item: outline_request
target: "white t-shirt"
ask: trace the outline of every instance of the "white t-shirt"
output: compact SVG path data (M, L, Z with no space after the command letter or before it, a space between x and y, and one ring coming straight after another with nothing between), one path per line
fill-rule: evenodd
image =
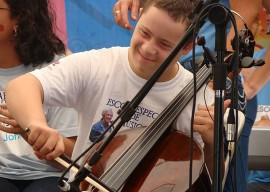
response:
M62 172L50 165L44 160L39 160L35 155L31 146L18 134L11 134L0 131L0 177L11 179L26 180L36 179L41 178L53 176L61 176ZM46 116L47 121L50 127L54 128L60 132L63 136L70 137L77 136L78 126L78 114L74 109L57 107L46 107L44 104L44 112ZM8 82L17 77L31 71L35 69L32 65L27 67L21 65L16 67L7 69L0 69L0 102L1 104L5 103L5 94L4 90ZM42 64L35 68L41 68L46 66L49 64Z
M103 109L110 107L113 112L113 120L117 116L117 112L126 101L131 101L132 99L146 82L146 80L139 77L131 70L128 60L128 48L117 47L107 49L93 50L75 54L64 58L53 64L45 68L32 72L40 81L44 90L44 103L51 105L57 105L70 107L74 107L79 113L79 132L77 141L75 147L73 156L77 157L81 152L89 146L89 135L92 125L100 120ZM149 93L140 104L130 121L124 124L123 129L145 126L149 125L158 115L184 87L193 77L191 73L186 70L179 64L180 69L175 78L167 82L156 83ZM192 103L190 102L179 116L177 123L177 128L188 134L190 130L190 126ZM214 100L214 95L212 90L206 88L206 103L212 104ZM197 97L198 103L204 104L203 90L198 92ZM194 137L198 140L200 144L203 144L199 134L195 133Z

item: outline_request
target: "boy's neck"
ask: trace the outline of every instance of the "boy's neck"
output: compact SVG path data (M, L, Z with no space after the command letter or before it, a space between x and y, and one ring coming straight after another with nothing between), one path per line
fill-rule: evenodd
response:
M171 67L167 68L158 80L158 82L166 82L171 80L176 76L179 71L180 70L179 65L180 64L176 63Z

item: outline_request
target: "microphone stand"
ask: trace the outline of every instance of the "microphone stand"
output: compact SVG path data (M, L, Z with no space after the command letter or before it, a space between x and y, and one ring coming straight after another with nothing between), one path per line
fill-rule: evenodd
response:
M228 20L228 13L226 9L222 6L215 6L210 9L208 19L209 17L210 22L214 24L216 32L215 35L215 50L217 53L217 63L213 67L213 87L215 91L215 101L214 112L215 116L214 121L214 160L213 183L213 192L222 192L223 165L223 143L224 143L223 139L224 119L223 114L224 116L224 99L226 87L227 65L224 61L225 54L226 50L226 27Z
M65 186L67 192L78 192L80 191L79 187L79 183L85 179L88 175L92 175L91 170L92 166L96 164L102 156L102 153L112 140L118 132L125 122L129 121L136 111L136 109L144 98L148 93L163 73L173 60L178 53L188 41L194 32L195 23L194 21L186 31L182 38L171 53L156 71L150 78L142 88L131 101L127 101L119 112L119 116L113 121L112 126L119 122L115 127L111 133L98 150L93 153L89 160L87 164L80 168L80 169L75 176L75 179L68 184L71 186L67 187ZM195 20L199 18L195 17L202 11L209 7L213 4L217 4L220 0L207 0L206 2L200 1L192 13L192 19ZM205 18L200 20L199 27L203 26L204 22L205 22ZM108 189L106 185L100 181L99 184L103 186L104 188ZM112 189L108 191L113 191Z

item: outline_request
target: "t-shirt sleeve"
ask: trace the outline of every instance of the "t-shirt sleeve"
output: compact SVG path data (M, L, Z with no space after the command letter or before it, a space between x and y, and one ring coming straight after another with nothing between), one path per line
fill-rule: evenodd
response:
M31 74L35 76L40 82L42 86L44 95L44 104L51 106L59 106L75 108L78 107L78 98L85 87L89 80L89 75L91 70L90 63L91 63L88 56L86 52L82 52L65 57L51 64L46 67L31 72Z
M60 132L61 135L65 137L73 137L78 135L78 115L77 111L71 108L61 107L51 107L47 109L46 118L49 126L55 129Z

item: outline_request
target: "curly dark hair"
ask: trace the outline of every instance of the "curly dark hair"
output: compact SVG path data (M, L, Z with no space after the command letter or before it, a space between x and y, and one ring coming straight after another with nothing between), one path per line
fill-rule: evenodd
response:
M18 21L18 25L16 37L16 44L15 48L17 52L22 63L26 66L30 65L37 66L44 62L51 62L54 58L56 53L57 55L64 54L65 50L65 46L63 42L59 39L53 31L53 27L55 22L55 13L51 7L49 0L5 0L9 6L12 18L16 18Z

